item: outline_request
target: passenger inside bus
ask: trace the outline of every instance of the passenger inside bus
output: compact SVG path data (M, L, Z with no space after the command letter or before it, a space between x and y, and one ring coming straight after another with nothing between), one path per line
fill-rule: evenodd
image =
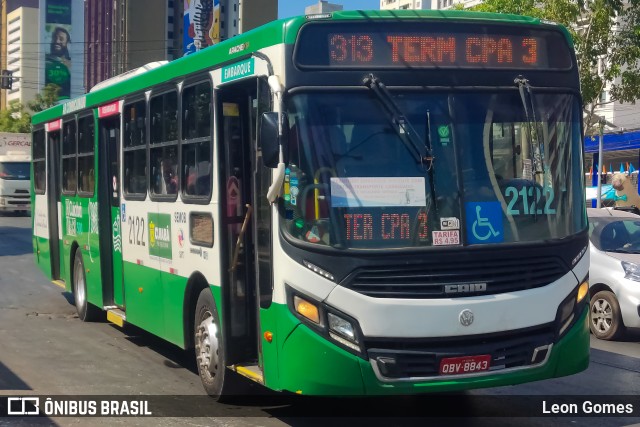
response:
M171 158L167 158L162 160L161 161L161 167L162 175L161 186L159 194L171 194L169 195L177 194L178 188L178 183L176 171L177 165L175 159Z
M209 194L210 188L210 161L204 161L195 166L185 166L185 173L184 177L185 181L185 191L187 195L194 196L204 196Z

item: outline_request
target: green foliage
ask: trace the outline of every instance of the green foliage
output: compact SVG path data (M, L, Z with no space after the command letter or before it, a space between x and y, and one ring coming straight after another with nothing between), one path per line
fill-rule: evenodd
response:
M0 132L23 133L27 133L31 132L31 115L27 112L22 104L16 102L9 104L9 107L0 111Z
M598 118L594 113L595 108L614 101L632 103L640 98L640 0L486 0L473 9L478 11L519 14L541 18L562 24L567 27L573 39L579 68L583 105L586 112L585 125L588 135L594 132ZM601 102L599 93L610 87L609 97L607 101Z
M58 99L58 95L60 90L60 86L53 84L48 84L43 88L42 92L37 94L34 100L27 103L28 108L33 112L39 112L47 109L57 104Z
M50 84L43 88L42 92L37 94L34 100L27 102L28 110L23 104L16 102L11 103L7 108L0 111L0 132L23 133L27 133L31 132L31 112L39 112L56 105L60 88L58 85Z

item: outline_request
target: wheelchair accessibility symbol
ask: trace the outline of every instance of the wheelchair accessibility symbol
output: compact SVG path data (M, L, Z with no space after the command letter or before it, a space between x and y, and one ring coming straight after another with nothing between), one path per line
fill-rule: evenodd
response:
M503 242L504 238L503 233L502 210L499 202L472 202L465 205L466 215L467 237L468 242L474 244Z

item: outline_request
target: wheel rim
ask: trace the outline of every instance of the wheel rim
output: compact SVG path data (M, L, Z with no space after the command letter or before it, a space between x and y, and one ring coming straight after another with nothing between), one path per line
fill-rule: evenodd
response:
M208 371L213 377L217 374L219 367L218 368L219 356L219 344L217 334L217 326L210 311L205 311L204 318L198 326L196 333L197 357L197 361L202 371Z
M592 303L591 312L591 322L593 327L595 331L601 334L604 334L608 332L612 326L613 322L613 318L612 307L607 300L601 298Z
M78 307L84 307L86 297L85 293L85 289L84 276L83 271L82 264L78 262L75 266L74 273L75 292L75 296L76 303Z

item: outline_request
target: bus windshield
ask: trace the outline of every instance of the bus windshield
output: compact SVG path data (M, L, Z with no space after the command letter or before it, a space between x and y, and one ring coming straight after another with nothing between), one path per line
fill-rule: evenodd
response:
M313 92L293 95L288 99L290 156L285 181L282 225L289 237L306 242L341 249L375 249L505 243L559 239L585 229L579 101L575 95L566 93L534 92L531 97L534 114L526 115L519 92L515 89L489 92L431 92L413 91L391 92L393 102L418 135L413 140L425 145L417 148L428 155L421 159L403 137L404 126L397 124L398 116L391 114L372 92L357 91Z
M30 179L30 162L0 162L0 178L4 179L17 180L26 180Z

